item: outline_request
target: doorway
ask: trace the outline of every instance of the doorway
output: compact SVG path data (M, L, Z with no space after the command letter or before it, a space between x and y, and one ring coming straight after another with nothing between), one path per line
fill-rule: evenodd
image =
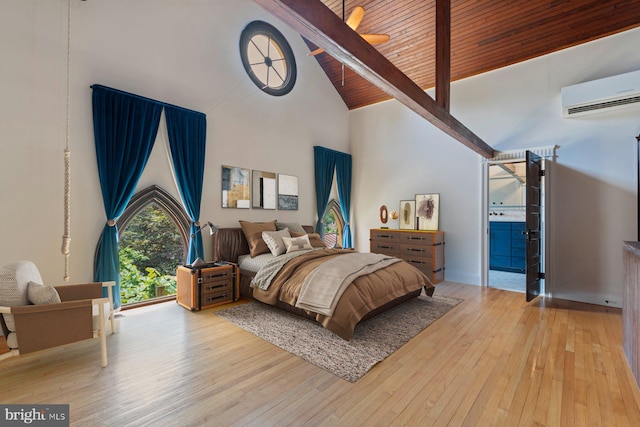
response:
M483 235L482 274L482 285L490 287L519 292L527 295L527 300L532 299L532 295L545 294L550 295L550 268L547 242L550 234L549 211L550 189L550 169L555 157L555 145L527 150L519 150L499 152L497 156L484 162L483 175L483 224L486 231ZM527 167L528 157L538 158L535 180L532 176L531 164ZM537 264L527 267L527 262L532 263L533 258ZM527 186L527 172L531 185ZM532 285L540 287L532 292ZM529 203L529 214L527 217L527 203Z
M488 286L495 288L525 293L526 288L526 243L524 234L526 215L526 163L522 161L517 162L495 163L488 165L488 193L489 241L489 269Z

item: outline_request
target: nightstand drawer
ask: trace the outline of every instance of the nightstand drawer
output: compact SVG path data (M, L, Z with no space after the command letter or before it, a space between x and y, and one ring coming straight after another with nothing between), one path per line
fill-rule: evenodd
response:
M233 273L233 269L229 268L221 267L222 268L208 269L203 269L200 279L203 284L210 282L225 280L231 280Z
M201 300L201 308L203 309L215 306L216 305L232 302L233 300L231 286L222 292L218 292L202 295Z

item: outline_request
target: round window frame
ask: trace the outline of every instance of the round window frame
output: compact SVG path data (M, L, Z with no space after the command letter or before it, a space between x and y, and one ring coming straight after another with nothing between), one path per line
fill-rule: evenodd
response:
M263 21L253 21L246 25L241 34L239 43L240 55L243 66L247 74L255 85L264 92L273 96L280 96L288 94L293 88L296 82L297 72L295 57L290 45L282 33L273 26ZM280 86L276 87L267 86L268 82L264 82L254 73L248 58L248 47L252 38L259 35L264 36L269 38L277 47L282 54L286 64L286 75L283 82Z

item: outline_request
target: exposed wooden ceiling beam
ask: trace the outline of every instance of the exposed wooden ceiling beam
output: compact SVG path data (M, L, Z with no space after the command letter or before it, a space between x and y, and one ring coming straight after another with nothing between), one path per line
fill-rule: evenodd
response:
M435 86L436 96L436 102L448 112L450 111L450 85L451 67L450 63L451 27L451 0L436 0L436 56L435 60L436 68L435 72L436 82Z
M462 124L381 54L348 26L335 14L318 0L253 0L257 3L338 60L449 135L477 153L487 158L494 157L494 150L480 138Z

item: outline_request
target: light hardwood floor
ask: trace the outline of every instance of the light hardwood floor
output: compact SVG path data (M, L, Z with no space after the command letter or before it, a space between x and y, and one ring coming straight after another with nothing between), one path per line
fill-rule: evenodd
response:
M72 426L154 425L164 426L379 425L435 426L439 425L500 426L548 425L553 426L640 426L640 394L621 347L621 313L619 309L542 299L526 305L523 294L445 282L437 286L437 293L462 297L465 301L445 315L355 383L349 383L262 340L214 315L214 310L192 313L171 302L124 312L118 333L108 337L109 366L101 369L98 343L91 341L0 362L0 403L69 403Z

